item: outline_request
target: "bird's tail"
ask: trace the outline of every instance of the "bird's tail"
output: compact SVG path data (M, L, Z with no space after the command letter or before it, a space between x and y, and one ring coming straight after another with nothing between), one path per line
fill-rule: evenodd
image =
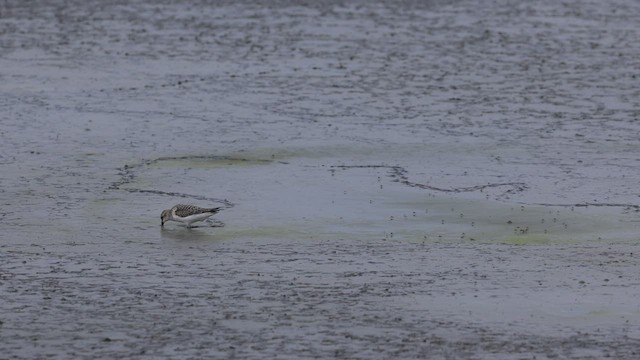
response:
M217 208L212 208L208 209L208 212L210 212L214 214L218 212L223 208L221 207L215 207Z

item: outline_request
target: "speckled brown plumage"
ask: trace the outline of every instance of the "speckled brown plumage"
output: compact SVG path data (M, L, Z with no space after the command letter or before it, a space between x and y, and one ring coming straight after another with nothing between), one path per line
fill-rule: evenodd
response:
M175 215L182 217L204 213L210 213L214 214L218 212L221 208L203 208L193 205L178 204L171 209L175 209Z
M168 221L175 221L183 223L190 227L192 223L202 221L217 213L222 207L210 208L204 208L193 205L178 204L169 209L162 211L161 216L161 226L164 226L164 223Z

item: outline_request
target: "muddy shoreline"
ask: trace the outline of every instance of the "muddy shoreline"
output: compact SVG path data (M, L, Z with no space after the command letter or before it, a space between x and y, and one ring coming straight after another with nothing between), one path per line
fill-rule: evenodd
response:
M227 2L11 1L0 4L0 351L6 358L260 358L601 359L636 359L640 353L640 284L637 280L640 196L637 190L640 98L637 84L640 48L640 6L632 0L608 2L482 2L403 1L390 6L380 2ZM214 220L189 230L174 224L160 229L160 210L182 202L226 207Z

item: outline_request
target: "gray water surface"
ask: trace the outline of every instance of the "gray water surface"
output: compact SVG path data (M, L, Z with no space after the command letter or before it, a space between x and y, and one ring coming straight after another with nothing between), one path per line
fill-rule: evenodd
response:
M632 0L607 2L430 1L374 2L223 2L13 1L0 3L0 351L6 358L413 358L452 359L637 358L640 352L639 213L640 86L640 5ZM160 228L160 211L178 203L225 207L223 213L191 230L172 222Z

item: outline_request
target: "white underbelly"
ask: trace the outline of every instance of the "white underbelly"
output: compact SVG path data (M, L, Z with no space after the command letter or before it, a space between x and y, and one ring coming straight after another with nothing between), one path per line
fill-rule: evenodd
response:
M200 213L202 214L197 214L184 217L176 217L176 221L177 220L181 222L189 224L195 222L204 220L213 215L212 213Z

